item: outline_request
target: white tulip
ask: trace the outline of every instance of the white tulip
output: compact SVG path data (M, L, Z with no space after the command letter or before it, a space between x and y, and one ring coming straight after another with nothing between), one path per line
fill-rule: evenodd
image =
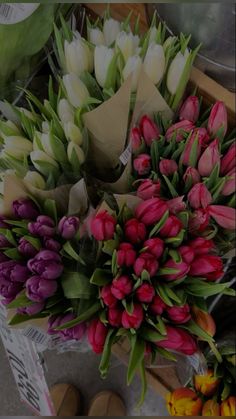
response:
M71 141L68 145L67 150L68 160L73 164L77 163L76 162L75 159L78 159L78 163L81 165L85 160L85 156L83 151L81 147L76 144L72 142Z
M59 168L57 162L43 151L39 150L30 153L31 160L33 164L36 169L37 170L44 175L47 176L52 172L57 172Z
M22 107L21 106L20 110L27 118L34 122L36 121L35 115L30 111L29 110Z
M173 45L175 42L177 38L174 36L170 36L164 41L163 46L163 48L166 53L167 48Z
M115 41L117 36L120 31L120 22L111 18L109 19L108 19L104 22L103 31L106 46L111 46L111 44Z
M5 140L3 148L3 156L5 152L8 156L14 157L17 159L23 159L28 156L33 149L33 145L32 142L20 136L10 136L5 138Z
M68 141L71 141L79 145L83 144L82 143L82 134L78 126L77 126L72 122L68 122L64 124L64 129L66 137Z
M48 121L43 121L42 125L42 129L43 133L47 133L45 134L49 133L50 129L50 125L49 125Z
M155 84L157 84L162 78L164 74L165 68L165 58L164 51L162 46L152 43L148 48L144 61L144 69L146 73L153 82Z
M105 45L105 40L103 32L100 29L96 28L88 28L88 38L89 42L90 42L96 46L103 45Z
M33 141L33 151L41 150L43 149L41 141L42 133L38 131L35 131Z
M141 56L136 55L138 56L133 56L128 59L125 66L123 70L123 76L125 81L129 76L131 73L132 75L132 90L133 92L137 90L138 79L139 77L142 66L142 61L140 57Z
M78 107L82 107L87 101L89 97L89 93L84 83L80 80L78 76L72 73L68 74L63 77L63 81L67 94L68 99L71 104L76 108Z
M84 40L81 37L80 39L76 39L69 43L66 40L64 46L66 65L66 69L68 73L74 73L79 76L85 71L92 72L93 68L93 61L92 56L91 58L92 53L90 49Z
M98 82L101 87L104 87L105 85L106 80L109 67L110 64L114 56L114 50L105 46L96 46L95 49L94 57L95 75Z
M183 54L179 51L171 63L168 71L167 80L167 87L170 93L173 95L175 94L179 85L180 80L186 64L187 59L189 55L189 52L187 48L184 54Z
M46 185L44 178L37 172L35 171L28 171L23 179L24 181L28 183L34 187L38 188L39 189L45 189Z
M57 112L60 119L62 123L73 122L74 122L74 112L72 107L66 99L61 99L58 104Z
M131 33L125 33L127 32L123 31L118 34L118 35L116 39L116 48L121 50L122 53L124 58L125 62L129 59L128 58L134 55L137 48L139 44L139 39L138 35L134 35L130 32Z
M41 142L43 149L50 157L55 158L55 156L53 150L51 146L50 135L49 133L42 133L41 138Z
M16 124L11 121L12 120L2 121L0 119L0 135L3 139L8 137L9 136L20 136L21 134L20 130L19 129Z

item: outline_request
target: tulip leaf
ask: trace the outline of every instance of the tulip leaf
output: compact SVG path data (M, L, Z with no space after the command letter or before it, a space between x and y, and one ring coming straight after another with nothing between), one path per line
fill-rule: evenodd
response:
M167 294L165 289L164 289L163 285L160 285L160 284L156 286L156 290L161 299L165 302L164 303L168 305L169 306L173 306L173 304L171 300Z
M56 45L57 56L60 66L62 69L63 73L66 73L66 61L64 52L63 41L62 36L56 25L54 23L54 30Z
M115 249L112 255L112 273L115 277L116 276L118 271L117 258L117 252Z
M110 270L108 270L97 268L94 272L90 280L90 283L99 286L103 286L109 284L112 280L112 276Z
M172 244L173 247L179 247L180 245L183 241L185 233L185 231L183 228L176 237L172 237L165 239L165 243L170 244Z
M180 272L180 270L176 268L171 268L165 267L158 270L158 276L160 276L172 274L176 274Z
M87 88L91 97L101 100L103 100L103 96L102 91L96 80L89 72L85 71L80 75L80 78Z
M84 262L74 249L69 241L68 241L64 244L63 249L64 251L75 260L83 265L85 264Z
M170 193L173 198L175 198L179 196L179 195L169 179L168 178L167 176L163 175L162 175L168 187Z
M232 289L228 288L229 285L230 287L230 282L228 282L221 284L216 284L208 282L206 282L198 280L196 284L196 280L195 280L190 283L189 284L190 280L189 279L186 283L185 288L186 292L197 297L207 297L222 293L227 293L225 294L234 296L236 292Z
M31 321L35 319L41 319L46 317L46 314L41 313L34 315L16 314L8 321L8 325L11 326L15 326L22 323L30 320Z
M180 254L177 250L171 249L170 248L168 252L171 257L174 261L176 263L180 263L182 262L182 258Z
M14 246L17 246L17 243L11 231L7 229L3 228L0 228L0 234L2 234L8 241L8 242Z
M139 338L138 337L137 335L133 335L130 339L131 347L131 352L130 354L128 367L127 374L127 384L130 385L132 381L144 358L145 348L145 341Z
M64 294L66 298L71 299L77 298L88 299L92 296L93 288L87 276L80 272L65 272L60 279Z
M167 210L156 225L154 227L151 231L149 235L149 239L150 238L157 234L161 229L164 225L169 216L169 210Z
M22 257L18 250L14 248L11 248L3 252L6 256L13 260L18 261L22 259Z
M116 336L116 330L112 329L110 329L107 334L105 342L101 360L99 367L99 370L102 378L105 378L107 375L109 367L111 355L112 346L115 340Z
M181 325L181 328L183 328L195 335L202 339L206 341L212 341L214 340L213 337L206 332L205 331L205 330L200 327L192 320L188 321L190 322Z
M160 315L158 317L157 315L158 324L156 326L157 330L159 331L161 335L166 336L167 334L166 328L165 324Z
M167 285L163 284L162 286L164 290L170 299L178 304L181 304L181 300L171 288Z
M28 242L36 249L39 250L41 249L42 245L39 239L36 238L31 236L25 235L24 238Z
M145 327L141 327L139 335L146 341L147 341L155 343L159 341L161 341L165 339L165 336L162 335L155 330L154 330L151 328Z
M224 186L226 181L226 177L223 178L222 177L218 183L217 183L212 192L212 199L213 203L215 203L219 196Z
M134 309L134 305L133 300L129 301L128 302L125 298L124 300L123 298L122 303L125 309L129 315L132 315Z
M175 356L169 351L163 348L157 346L155 349L157 352L158 353L162 356L168 360L176 362L177 360Z
M103 253L105 253L109 255L109 256L113 256L112 255L114 251L118 246L119 242L118 239L116 240L108 240L104 242L102 249Z
M45 214L52 218L57 225L57 209L55 200L49 198L45 200L44 204L44 208Z
M5 223L11 225L23 228L27 230L28 230L28 222L26 221L9 220L8 220L4 220Z
M11 302L7 305L8 310L9 309L13 309L22 307L26 307L30 306L34 304L31 300L28 299L24 292L19 295Z
M145 269L144 269L141 274L141 279L142 281L146 281L150 282L150 276L149 272Z
M117 62L119 54L120 53L115 53L110 63L107 71L106 78L104 86L105 89L109 89L111 88L115 91L116 86L117 70Z
M145 364L144 359L143 359L139 368L140 370L140 375L142 387L140 388L142 389L141 392L140 401L139 399L138 407L142 407L141 406L144 402L147 390L147 382L146 375Z
M214 168L211 173L209 177L207 178L205 182L204 182L208 190L211 192L211 189L217 184L220 172L220 165L218 162L214 167Z
M54 329L57 330L62 330L71 328L83 322L88 320L101 309L101 305L100 302L96 302L92 305L90 304L88 309L82 313L77 317L69 322L63 324L63 325L56 328Z

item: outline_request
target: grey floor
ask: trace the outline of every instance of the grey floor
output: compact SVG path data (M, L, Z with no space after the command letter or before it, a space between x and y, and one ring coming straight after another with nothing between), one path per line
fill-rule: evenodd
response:
M123 398L126 404L128 416L167 416L164 400L149 388L145 402L141 408L137 410L136 406L140 391L140 383L138 377L130 387L126 388L126 369L115 357L112 361L110 373L106 380L101 380L98 371L99 357L90 352L84 353L67 352L62 354L57 354L53 351L45 352L45 363L47 366L46 377L49 386L59 382L68 382L77 386L82 391L84 402L84 413L90 401L97 392L108 389L118 392ZM0 338L0 416L31 416L32 412L21 403L7 359Z

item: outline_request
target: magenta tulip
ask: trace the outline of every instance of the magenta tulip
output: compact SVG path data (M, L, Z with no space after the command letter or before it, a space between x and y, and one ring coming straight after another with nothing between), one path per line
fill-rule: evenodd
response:
M131 131L131 135L130 137L132 149L133 152L137 151L140 147L142 143L141 136L141 132L139 128L138 127L134 127Z
M205 150L201 156L198 163L198 170L201 176L208 177L209 177L216 165L220 163L220 160L219 143L217 139L213 141L212 141L208 147Z
M181 221L174 215L170 215L159 232L160 236L165 238L172 237L176 237L180 232L183 227L183 225Z
M215 246L214 247L214 242L211 240L206 239L202 237L197 237L197 238L189 242L189 246L193 249L195 255L209 254L209 252L213 250Z
M234 168L232 173L228 173L227 176L228 178L225 183L222 190L221 189L221 194L224 196L228 196L235 192L236 190L236 172Z
M160 132L159 127L146 115L144 115L141 119L140 123L140 127L142 134L143 137L147 145L150 146L153 141L153 140L157 140L159 138Z
M159 169L161 174L166 176L170 176L174 174L178 169L178 165L177 165L176 161L167 159L162 159L159 164Z
M188 228L189 226L189 231L192 233L198 233L203 231L208 227L210 220L210 216L207 210L201 208L196 210L190 215L189 223Z
M118 328L122 326L122 315L123 311L119 308L109 308L108 313L108 323L113 327L114 327Z
M131 293L133 288L133 282L128 276L124 275L117 278L112 281L111 290L111 292L113 295L117 300L121 300Z
M176 272L175 273L171 273L163 276L167 281L173 281L184 278L187 274L188 273L190 268L188 264L182 261L183 262L178 263L173 260L174 259L169 259L163 266L163 268L168 268L176 270Z
M149 307L150 311L151 309L152 314L157 315L161 315L167 307L167 306L162 299L158 296L154 296L154 300L153 298L151 305Z
M146 235L147 234L145 225L141 222L135 218L132 218L125 223L125 235L126 237L131 243L136 244L141 242L145 239Z
M207 136L207 132L205 128L196 128L188 140L185 146L182 156L182 160L183 164L187 166L191 166L190 158L194 152L194 157L199 158L201 153L202 146L205 138ZM197 147L193 150L193 147L195 147L195 143L197 143Z
M146 225L150 225L154 224L160 220L164 214L168 209L167 204L162 200L158 198L152 198L150 199L145 201L141 203L136 207L135 214L138 219Z
M183 181L186 183L190 183L191 187L192 186L200 182L201 180L200 174L199 173L196 169L192 167L188 167L185 172L183 177Z
M140 277L143 271L145 270L149 273L150 277L154 277L157 272L159 265L156 259L153 255L146 252L142 253L140 255L136 260L134 264L134 271L137 276Z
M117 252L117 262L118 266L126 266L128 267L133 266L134 263L136 259L136 252L133 247L130 243L121 243Z
M94 352L98 354L102 353L107 335L109 329L98 319L95 319L90 322L88 329L88 340Z
M168 129L165 136L167 140L168 141L175 136L177 142L179 142L183 140L184 138L184 134L186 133L190 133L194 128L195 127L193 123L187 120L183 120L174 124L169 128Z
M182 120L187 120L195 124L198 121L200 109L200 105L198 97L192 95L187 98L182 105L180 110L179 113L179 119Z
M156 343L156 345L165 349L171 349L184 354L189 355L193 355L197 350L197 345L195 341L190 334L183 330L183 329L171 327L172 326L166 326L167 336L161 341Z
M184 201L185 196L180 196L182 197L177 197L164 202L166 203L169 210L171 214L176 214L186 209L186 205Z
M146 240L144 243L144 247L147 253L151 254L157 259L159 259L162 255L164 251L164 243L162 239L158 238L153 238Z
M138 329L141 325L143 321L144 317L144 314L143 309L141 304L137 304L137 302L134 306L132 314L131 314L126 311L123 312L122 317L122 326L126 329Z
M133 162L134 168L138 175L146 175L150 172L151 168L151 158L148 154L142 153L135 158Z
M233 230L235 230L236 226L236 212L235 208L219 205L210 205L208 208L208 212L211 217L215 220L217 224L226 229Z
M189 274L189 275L193 276L202 277L206 278L209 281L214 281L222 277L224 273L223 270L223 262L221 257L213 255L205 254L201 255L198 255L195 260L191 263Z
M223 157L221 160L221 167L220 171L221 175L225 175L233 170L234 172L236 168L236 142L234 142L230 147L227 152Z
M194 250L189 246L185 245L178 247L178 251L183 261L184 262L189 265L193 260L195 255Z
M98 212L91 222L91 232L95 239L99 241L109 240L113 238L115 230L116 223L116 219L112 216L105 210Z
M155 290L153 286L151 284L147 283L143 283L136 291L136 297L139 302L144 303L151 303L155 295Z
M177 306L169 307L166 309L168 316L169 319L174 323L179 324L183 324L187 322L191 319L190 308L188 304L186 304L182 306Z
M195 209L202 208L204 209L208 207L212 201L212 197L210 192L208 190L204 183L198 183L192 187L188 194L188 200L191 207Z
M100 292L100 296L102 300L105 305L111 308L115 307L117 304L117 300L114 296L111 291L111 285L109 284L104 286L103 286Z
M150 199L151 198L160 196L160 190L161 186L160 181L153 181L150 179L145 179L143 180L142 180L137 190L137 196L144 200Z

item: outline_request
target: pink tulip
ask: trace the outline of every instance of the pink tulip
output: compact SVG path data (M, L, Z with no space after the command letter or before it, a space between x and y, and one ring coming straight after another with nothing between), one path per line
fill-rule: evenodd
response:
M149 273L150 277L156 276L155 275L158 269L158 263L156 259L153 255L146 252L142 253L141 253L139 257L136 260L134 264L134 271L137 276L140 277L143 271L145 270Z
M91 232L95 239L99 241L108 240L112 239L114 235L115 227L116 223L116 219L112 216L105 210L98 212L93 218L91 222Z
M195 126L194 125L193 123L187 120L183 120L179 122L174 124L170 127L168 129L165 136L168 142L175 134L176 136L176 142L179 142L183 140L184 138L184 133L188 133L193 130Z
M102 287L100 294L102 300L105 305L111 308L115 307L117 304L117 300L114 296L111 291L111 286L110 284Z
M206 278L209 281L214 281L222 277L224 273L223 270L223 262L221 258L221 257L213 255L205 254L201 255L198 255L195 260L191 263L189 274L189 275L193 276L202 277Z
M131 293L133 288L133 283L131 279L128 276L124 275L113 280L111 288L111 291L113 295L116 299L121 300Z
M225 183L223 188L221 192L222 195L224 196L228 196L235 192L236 190L236 173L235 171L232 173L227 175L229 178ZM233 170L235 170L234 168Z
M225 206L219 205L210 205L208 208L208 212L211 217L215 220L217 224L226 229L235 230L236 226L236 210L233 208Z
M183 261L179 263L175 262L173 259L169 259L163 266L163 268L168 268L175 269L176 271L176 273L171 273L164 276L164 278L168 281L172 281L180 279L185 277L189 271L189 265Z
M223 135L224 137L227 131L227 113L226 108L224 102L220 101L217 101L212 108L208 121L208 125L207 128L210 135L215 137L218 132L222 127L223 129Z
M119 308L109 308L108 313L108 323L113 327L117 327L117 328L121 327L122 323L122 310Z
M212 201L212 197L210 192L208 190L204 183L198 183L192 187L188 194L188 200L191 207L195 209L208 207Z
M147 154L143 153L139 155L139 156L135 158L133 162L134 168L139 175L145 175L149 173L151 168L151 157Z
M164 251L164 241L159 238L153 238L146 240L144 243L144 248L146 248L146 251L151 254L157 259L159 259L162 255Z
M136 291L136 297L139 302L144 303L151 303L155 295L155 291L154 287L150 284L146 282L145 281Z
M187 120L193 123L195 123L198 121L200 109L200 105L199 100L197 96L189 96L184 102L179 112L179 119L182 120Z
M217 139L213 141L212 141L208 147L205 150L201 156L198 163L198 170L201 176L209 177L212 171L216 165L220 163L219 142Z
M167 306L164 302L159 296L155 296L150 306L149 307L152 313L156 315L161 315L166 308Z
M163 340L156 343L157 346L167 349L171 349L181 353L183 353L187 355L191 355L195 353L197 350L197 346L195 341L190 334L183 330L184 329L176 328L167 325L166 327L167 335Z
M183 226L182 222L174 215L170 215L166 221L164 225L159 232L160 236L165 238L168 237L176 237L179 233L181 230Z
M134 308L132 314L130 314L126 311L123 312L122 317L122 326L126 329L138 329L141 325L143 321L144 317L144 314L143 309L141 304L136 304L138 303L134 304Z
M202 237L197 237L197 238L189 242L189 245L191 249L193 249L195 255L209 254L210 251L214 249L214 244L212 240L209 240Z
M176 161L167 159L162 159L159 164L159 169L162 175L169 176L170 176L175 173L178 169L178 165L177 165Z
M147 232L146 233L146 228L144 224L135 218L132 218L125 223L125 235L128 240L133 244L136 244L141 242L145 239Z
M168 209L167 204L162 200L158 198L152 198L150 199L145 201L141 203L136 207L135 214L138 219L146 225L150 225L154 224L160 220L164 214Z
M189 223L188 228L189 226L189 231L193 233L198 233L204 231L208 226L210 221L210 217L208 211L200 208L200 209L195 210L190 216Z
M140 124L140 128L145 141L148 146L151 146L151 143L159 138L160 132L159 127L146 115L144 115L141 119Z
M161 185L159 180L153 181L150 179L145 179L143 180L142 180L137 190L137 196L144 200L150 199L151 198L160 196L160 191Z
M184 165L189 166L190 166L190 157L192 152L193 144L197 141L196 157L199 158L204 140L207 136L207 132L205 128L196 128L188 140L182 155L182 160Z
M185 197L183 196L175 198L174 198L170 200L164 202L166 203L169 210L171 214L176 214L186 209L186 205L184 201L183 201Z
M195 184L200 182L201 180L200 174L199 173L196 169L192 167L188 167L185 172L183 178L184 182L186 183L191 181L191 185L195 185Z
M225 155L221 160L221 167L220 171L221 175L225 175L233 170L235 170L236 166L236 142L234 142L230 147Z
M133 127L131 131L131 135L130 137L132 149L134 152L138 150L140 147L142 143L141 136L141 132L139 128L137 127Z
M195 256L194 251L190 246L184 245L185 246L180 246L178 249L179 254L180 254L183 261L184 262L187 264L189 264L193 261L194 257Z
M182 306L178 306L168 307L166 311L167 311L168 316L171 321L177 324L183 324L187 322L191 319L190 308L188 304L186 304Z
M127 266L128 267L133 266L134 263L136 259L136 252L133 247L130 243L121 243L117 252L117 263L119 267L123 266Z

